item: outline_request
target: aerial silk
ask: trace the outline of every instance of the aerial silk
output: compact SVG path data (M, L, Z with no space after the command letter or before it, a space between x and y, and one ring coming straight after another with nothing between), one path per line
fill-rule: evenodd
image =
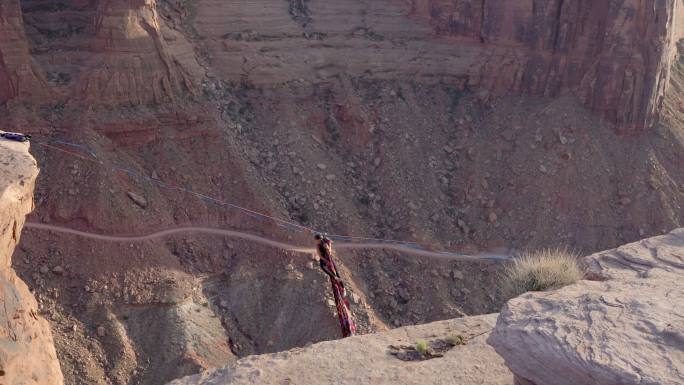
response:
M325 238L320 241L318 249L320 258L320 263L321 267L330 278L334 298L343 338L353 336L356 332L356 327L353 321L349 302L346 296L346 290L337 269L333 259L332 244L331 240Z

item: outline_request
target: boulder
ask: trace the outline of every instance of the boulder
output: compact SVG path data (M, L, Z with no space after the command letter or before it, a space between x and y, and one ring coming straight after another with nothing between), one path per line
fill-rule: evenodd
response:
M505 306L488 341L504 359L520 384L552 385L661 384L675 385L684 383L684 305L684 249L684 229L678 229L667 235L648 239L612 250L591 255L584 260L590 279L552 292L528 293L512 300Z

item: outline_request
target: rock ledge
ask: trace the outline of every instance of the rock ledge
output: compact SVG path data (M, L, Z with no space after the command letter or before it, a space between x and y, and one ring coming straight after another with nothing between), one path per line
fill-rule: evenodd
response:
M684 229L678 229L665 236L655 237L589 256L585 260L591 281L583 281L553 292L529 293L510 301L504 308L488 341L505 360L510 369L515 373L517 384L558 385L656 384L673 385L684 383L684 283Z
M10 142L0 139L0 298L3 306L0 306L0 384L63 385L63 378L48 323L37 315L37 304L24 282L19 279L11 266L11 256L19 239L26 215L33 209L33 196L35 180L38 174L37 163L29 153L27 143Z

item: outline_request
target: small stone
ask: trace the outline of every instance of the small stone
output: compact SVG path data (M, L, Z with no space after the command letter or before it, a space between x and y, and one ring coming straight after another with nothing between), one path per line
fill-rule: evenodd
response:
M328 174L327 176L326 174L326 178L328 181L332 181L336 179L336 175L332 174Z
M463 273L461 271L457 270L453 270L452 269L451 274L452 279L458 280L462 280L464 277Z
M497 214L493 212L490 212L490 214L488 216L489 223L496 223L498 219Z
M44 265L40 267L39 270L41 274L47 274L49 272L49 268L46 266Z
M544 165L540 165L539 167L539 171L542 173L546 174L548 171L548 170Z
M350 297L352 301L352 303L356 304L360 304L361 300L360 296L359 295L355 293L351 293Z
M630 204L631 203L631 199L627 197L624 197L619 200L620 205L625 206Z
M71 328L72 331L75 332L79 329L78 328L76 324L73 324Z
M324 163L319 163L318 165L317 163L317 168L321 169L319 170L323 170L327 169L327 165L323 164Z
M106 331L104 327L102 326L98 326L97 329L97 335L100 337L104 337L106 335Z
M137 205L143 209L147 207L148 203L146 199L142 196L133 192L129 191L128 193L127 191L127 196Z
M60 275L64 274L64 270L62 266L55 266L52 270L53 273L57 275Z
M329 307L335 307L335 303L334 300L330 299L327 299L326 302Z
M381 163L381 159L378 157L374 159L374 165L375 167L379 167Z

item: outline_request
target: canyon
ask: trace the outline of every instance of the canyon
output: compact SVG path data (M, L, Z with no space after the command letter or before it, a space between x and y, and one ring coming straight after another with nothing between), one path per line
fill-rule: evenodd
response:
M568 246L586 255L684 226L684 54L681 0L595 2L552 0L499 1L439 0L248 0L0 0L0 129L33 134L31 152L41 166L35 189L35 210L28 221L105 235L132 236L181 227L208 227L250 233L281 242L311 247L311 236L219 203L226 202L334 234L419 242L436 251L512 254L517 250ZM308 255L223 236L184 233L144 242L106 242L26 227L12 258L12 267L35 295L37 316L48 320L66 384L159 384L255 354L273 353L338 338L326 282ZM501 262L422 259L387 250L340 250L343 275L356 299L352 306L363 334L459 317L499 312L506 299L498 284Z

